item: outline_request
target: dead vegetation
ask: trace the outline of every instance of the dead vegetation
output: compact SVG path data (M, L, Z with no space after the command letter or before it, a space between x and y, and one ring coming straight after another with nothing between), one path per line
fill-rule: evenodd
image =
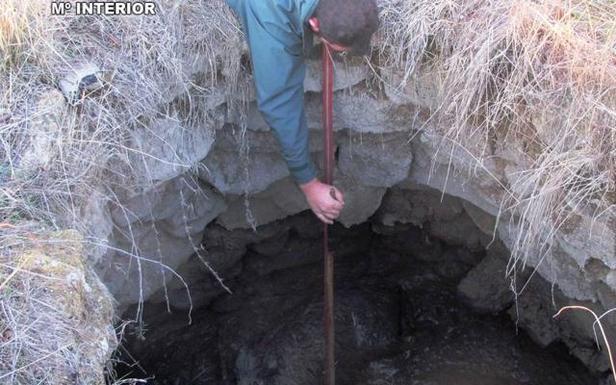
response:
M56 341L71 341L74 334L84 332L54 308L54 300L62 299L62 295L45 293L50 282L21 272L19 259L9 245L15 239L38 238L52 229L75 228L85 235L84 245L88 250L106 241L91 233L83 210L87 201L96 200L118 202L117 193L149 189L153 182L147 178L135 178L135 166L152 160L153 156L133 143L133 132L148 129L148 121L155 118L170 117L181 121L182 129L189 130L202 123L208 112L199 107L205 103L212 85L226 79L230 87L238 83L228 79L239 78L241 44L239 31L223 0L201 1L157 1L158 13L155 17L51 17L48 1L35 0L5 0L0 8L0 225L0 301L3 311L0 315L0 336L9 332L11 339L0 339L0 382L10 384L73 383L74 377L63 377L67 367L79 368L80 354L89 355L82 345L63 346ZM58 81L84 61L96 63L101 69L105 86L91 95L82 94L78 106L70 107L58 89ZM171 160L187 170L191 167L179 154ZM97 372L102 373L100 363L93 363ZM141 259L127 251L126 258ZM46 336L40 332L46 327L51 334Z
M566 306L561 308L552 318L557 318L567 312L573 310L581 310L590 313L594 319L592 326L596 344L598 349L601 349L601 345L599 341L599 337L596 330L599 329L600 335L608 354L611 371L614 381L616 381L616 368L611 345L603 326L602 319L603 318L616 309L612 309L605 312L600 316L599 316L592 310L587 307L575 305L573 306Z
M430 67L440 73L443 81L441 104L432 112L438 117L445 153L463 146L477 161L477 167L482 167L485 160L500 156L506 161L513 157L518 164L505 170L506 178L498 183L506 189L501 203L503 213L509 215L519 231L512 250L515 261L526 261L526 256L547 253L556 232L582 212L605 222L616 215L616 21L616 3L608 0L541 0L490 1L420 0L416 1L384 1L384 19L383 44L380 53L387 65L403 69L405 73L402 81L406 83L420 66Z
M158 13L155 17L50 17L47 2L36 0L4 0L0 13L0 224L0 240L49 229L75 228L84 233L89 244L100 244L83 221L83 204L92 198L119 203L118 191L147 190L152 182L134 177L136 164L158 160L132 142L133 132L147 130L150 120L166 116L180 121L187 131L208 119L204 107L215 85L223 83L228 104L240 108L248 79L241 72L242 39L238 26L222 0L157 1ZM483 167L483 161L511 150L522 163L508 171L502 207L520 229L513 252L517 261L531 253L546 252L557 230L573 218L576 212L590 212L596 219L615 215L616 193L616 3L609 0L381 0L380 65L403 71L402 83L411 81L413 74L424 67L434 68L443 78L441 102L433 112L443 138L443 151L464 146L477 160L477 167ZM58 80L84 59L99 64L106 86L92 95L85 95L76 108L67 105L57 90ZM55 350L36 350L25 332L16 337L25 339L11 360L43 360ZM14 281L19 261L12 260L14 254L0 250L0 283ZM192 166L179 154L172 161L188 171ZM4 283L0 296L5 307L10 305ZM10 296L32 296L30 292L13 289ZM57 320L58 333L68 332L68 326ZM38 316L23 309L31 320L20 320L30 325ZM2 353L8 352L6 342L0 342ZM11 376L11 383L28 383Z
M113 311L112 303L103 285L92 276L93 272L84 266L82 245L79 234L73 230L49 234L45 238L32 235L23 238L20 233L3 237L0 244L2 251L0 265L0 288L2 295L0 303L0 381L5 384L47 384L102 383L104 379L101 368L106 364L109 352L116 344L116 337L111 326Z

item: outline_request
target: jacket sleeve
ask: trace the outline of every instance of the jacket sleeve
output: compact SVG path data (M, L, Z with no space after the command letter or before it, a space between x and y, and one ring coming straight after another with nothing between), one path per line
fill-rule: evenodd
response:
M306 183L316 176L315 168L310 159L309 146L309 133L304 110L304 90L303 85L305 73L302 40L293 25L286 25L279 20L273 22L266 17L261 17L248 6L243 16L244 29L250 49L257 99L258 108L279 142L290 172L298 183Z

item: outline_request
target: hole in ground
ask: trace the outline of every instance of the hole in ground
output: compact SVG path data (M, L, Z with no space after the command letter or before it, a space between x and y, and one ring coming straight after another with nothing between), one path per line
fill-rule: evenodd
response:
M505 311L490 315L476 313L459 298L458 284L485 256L485 252L448 244L411 225L384 226L369 222L349 229L334 225L331 244L336 253L336 337L337 383L359 385L446 385L515 385L530 384L555 385L596 383L597 379L561 345L555 344L542 348L516 327ZM322 383L322 279L320 226L308 212L277 222L277 231L259 229L267 237L250 243L251 232L227 231L216 225L210 225L209 232L221 235L220 249L237 252L240 236L248 243L245 254L232 265L225 268L226 283L235 294L208 293L212 286L196 283L191 289L199 307L192 311L192 324L188 325L187 310L172 307L170 314L165 303L146 303L143 328L133 330L125 345L126 351L116 369L120 377L147 378L147 384L168 385L293 385Z

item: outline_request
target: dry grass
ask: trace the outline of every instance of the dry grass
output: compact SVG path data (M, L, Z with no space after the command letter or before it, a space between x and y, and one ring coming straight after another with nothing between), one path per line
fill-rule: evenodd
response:
M595 337L595 341L598 349L601 349L601 345L597 333L597 328L599 329L601 336L603 342L607 351L610 365L611 371L614 381L616 381L616 367L614 359L610 342L605 331L602 323L602 319L607 315L612 312L616 309L612 309L605 312L600 316L599 316L592 310L587 307L583 306L575 305L562 307L552 318L557 318L566 312L574 310L575 311L581 310L589 313L593 316L594 320L593 324L593 332Z
M31 233L25 238L18 234L3 237L0 244L2 260L0 264L0 290L2 297L0 303L0 381L4 384L44 384L102 383L104 379L101 368L106 362L109 349L115 346L115 335L109 327L113 313L111 300L103 294L107 291L98 280L93 279L93 273L83 266L82 249L78 232L65 231L46 238Z
M40 308L51 300L38 289L33 291L28 279L17 273L19 262L6 247L6 240L44 233L51 229L74 228L86 236L84 245L98 247L106 241L96 237L83 215L83 207L92 199L121 205L118 194L150 189L155 181L147 177L136 178L135 167L152 160L153 156L133 143L133 133L148 129L148 122L153 119L168 117L178 120L186 131L205 124L210 112L203 107L214 85L225 84L230 101L241 100L236 95L243 91L240 72L241 34L234 19L222 0L157 1L158 13L155 17L52 17L47 0L4 0L0 9L0 225L0 273L2 313L0 319L2 325L15 321L25 326L11 341L15 349L0 348L2 363L0 382L8 384L61 383L52 368L41 374L40 365L70 348L58 345L52 348L54 341L74 335L75 331L52 311L53 306ZM102 70L103 88L82 98L78 106L69 107L57 90L58 81L74 67L85 61L96 63ZM43 322L56 337L46 343L34 337ZM188 171L192 166L179 153L169 161ZM157 263L127 252L125 257L138 263ZM65 360L68 366L78 363Z
M110 189L119 186L123 189L140 188L131 173L134 163L150 157L144 150L131 147L131 132L147 129L148 120L167 116L182 120L184 130L190 130L206 118L207 112L199 109L210 87L222 80L221 69L225 69L225 81L232 87L239 75L241 48L228 41L239 41L239 32L222 0L201 1L159 2L160 11L156 17L50 17L48 3L37 1L7 0L0 11L0 56L3 61L0 67L0 182L0 220L10 222L12 218L43 219L53 226L79 226L79 203L91 196L110 193L100 188L100 181L105 181ZM78 108L68 108L57 91L57 83L74 66L86 60L91 61L101 66L106 84L102 90L83 99ZM179 154L174 161L188 170L193 165L186 164ZM113 201L114 196L100 196ZM198 80L193 72L200 72Z
M525 261L529 254L546 254L558 230L569 221L574 222L577 214L584 213L607 222L616 215L616 17L616 3L609 0L499 0L495 1L419 0L415 1L383 1L384 30L382 34L383 44L380 53L387 66L404 69L406 82L419 66L431 67L442 74L444 85L439 106L435 109L445 153L461 146L475 158L479 168L486 159L515 155L516 169L505 169L506 177L497 182L506 189L502 204L503 212L509 214L518 231L513 250L515 261Z

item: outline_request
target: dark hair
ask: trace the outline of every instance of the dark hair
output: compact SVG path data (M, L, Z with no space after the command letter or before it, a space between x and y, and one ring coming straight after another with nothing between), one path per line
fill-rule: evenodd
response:
M370 52L370 41L373 34L377 29L379 24L376 0L319 0L319 3L314 13L320 24L320 34L328 40L351 48L351 53L363 55Z

